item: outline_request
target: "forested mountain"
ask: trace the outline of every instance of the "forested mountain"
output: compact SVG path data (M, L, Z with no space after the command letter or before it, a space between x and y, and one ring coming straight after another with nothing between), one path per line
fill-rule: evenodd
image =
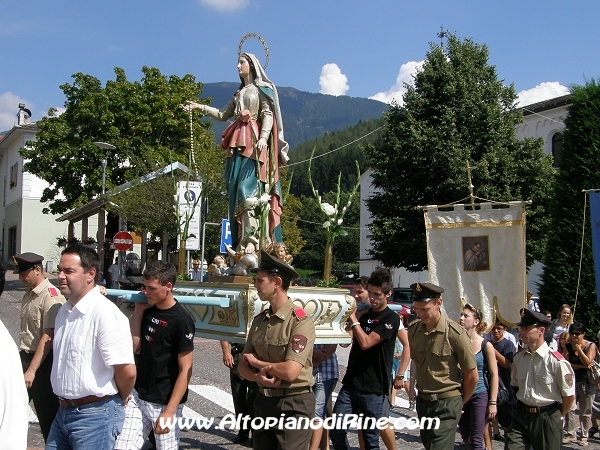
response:
M382 117L383 112L387 110L387 104L374 100L362 98L343 96L335 96L305 92L289 87L277 87L283 119L285 138L292 150L301 143L334 131L340 130L355 125L361 121ZM210 105L220 109L228 103L240 85L232 82L220 82L218 83L206 83L201 94L201 98L212 98ZM213 123L212 127L216 139L219 140L222 132L228 124L208 119Z
M309 196L313 195L308 182L307 172L311 151L315 150L311 171L314 187L321 193L337 190L337 182L340 171L342 174L340 182L341 192L347 192L351 191L356 182L356 170L355 161L358 161L361 174L369 167L367 154L364 150L367 145L372 144L381 136L384 123L383 118L362 121L342 130L329 133L301 144L290 154L291 159L289 167L290 173L293 172L290 192L298 197L302 195Z
M300 234L305 243L300 253L295 256L295 264L301 268L311 268L318 271L323 269L323 260L326 237L322 224L327 218L315 198L309 185L307 173L310 156L314 148L314 156L311 169L311 178L323 201L335 206L338 177L340 181L340 208L346 206L350 192L357 182L356 162L358 162L361 174L368 168L369 164L365 147L376 142L383 133L384 118L360 121L355 125L311 140L299 145L291 154L291 159L288 169L288 176L291 180L290 193L300 200L301 209L297 211ZM348 270L355 272L358 270L357 262L359 254L360 197L360 192L353 200L344 217L342 226L347 235L336 239L333 246L333 271L340 280Z

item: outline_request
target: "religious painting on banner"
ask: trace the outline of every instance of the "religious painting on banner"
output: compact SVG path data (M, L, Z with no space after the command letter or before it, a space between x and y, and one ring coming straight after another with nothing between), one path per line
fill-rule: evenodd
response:
M447 316L458 321L464 302L478 307L482 310L485 322L491 327L496 317L512 327L520 320L519 310L525 306L526 292L525 212L522 202L501 203L481 203L476 205L481 209L472 210L470 205L457 204L445 207L443 211L437 206L429 206L424 208L428 253L429 274L431 282L444 288L443 303Z

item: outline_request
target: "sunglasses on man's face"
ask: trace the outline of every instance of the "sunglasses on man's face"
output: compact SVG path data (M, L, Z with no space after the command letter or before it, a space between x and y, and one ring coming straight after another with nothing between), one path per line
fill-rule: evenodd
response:
M573 336L579 336L585 333L581 332L571 332L573 333L569 333Z

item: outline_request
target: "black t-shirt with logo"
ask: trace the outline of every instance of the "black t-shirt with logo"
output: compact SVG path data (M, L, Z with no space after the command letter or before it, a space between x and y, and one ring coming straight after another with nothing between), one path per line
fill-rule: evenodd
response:
M369 393L384 395L389 394L395 343L400 325L400 319L398 315L388 307L379 312L368 311L359 319L360 325L367 334L375 331L383 340L367 350L363 350L355 337L354 337L348 361L347 370L342 382L344 386Z
M137 370L137 377L135 387L141 399L150 402L166 406L169 400L179 373L178 354L194 350L193 340L195 331L194 321L180 304L177 303L169 309L162 310L154 306L144 311L141 330L141 346L139 356L136 360ZM180 403L184 403L187 399L187 390Z

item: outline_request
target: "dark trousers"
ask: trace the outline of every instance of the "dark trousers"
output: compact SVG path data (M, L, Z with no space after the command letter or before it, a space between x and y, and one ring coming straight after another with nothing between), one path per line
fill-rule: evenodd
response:
M239 375L238 368L242 355L243 354L239 353L234 356L234 365L230 370L230 382L235 413L236 415L241 414L244 416L254 417L254 405L255 399L258 393L258 385L254 382L247 380ZM250 431L249 425L244 429L239 429L239 435L249 435Z
M382 417L384 401L387 401L386 396L352 389L343 386L338 395L333 412L336 418L343 415L352 414L364 414L363 418L371 418L378 419ZM335 450L349 450L350 448L347 437L348 429L339 428L333 428L330 432L331 441ZM379 430L375 427L371 428L369 423L368 426L358 431L362 434L366 450L379 449Z
M433 401L425 400L417 397L416 406L417 412L419 419L424 418L437 418L441 421L438 429L432 429L422 428L420 431L421 440L426 450L449 450L454 449L454 445L456 433L456 428L461 415L462 401L461 395Z
M515 407L511 424L508 428L506 435L505 450L529 450L531 446L535 450L558 450L562 449L563 430L561 418L560 405L557 405L542 413L532 413L524 409L523 405Z
M485 450L484 435L484 430L487 423L488 392L484 391L479 393L473 394L471 398L463 406L463 413L460 418L458 426L464 443L467 450Z
M281 420L282 415L284 419L289 417L300 418L305 418L307 422L313 419L315 410L315 398L313 392L308 392L284 397L266 397L261 394L257 395L255 403L255 410L256 418L277 418ZM287 429L278 425L268 429L262 428L253 430L253 449L258 450L306 450L309 446L312 431L310 427L300 427L300 429Z
M36 372L31 388L28 388L29 400L33 402L41 431L46 442L53 421L59 408L58 398L53 392L50 379L53 357L51 350ZM22 364L23 372L27 370L34 354L21 351L20 354Z

